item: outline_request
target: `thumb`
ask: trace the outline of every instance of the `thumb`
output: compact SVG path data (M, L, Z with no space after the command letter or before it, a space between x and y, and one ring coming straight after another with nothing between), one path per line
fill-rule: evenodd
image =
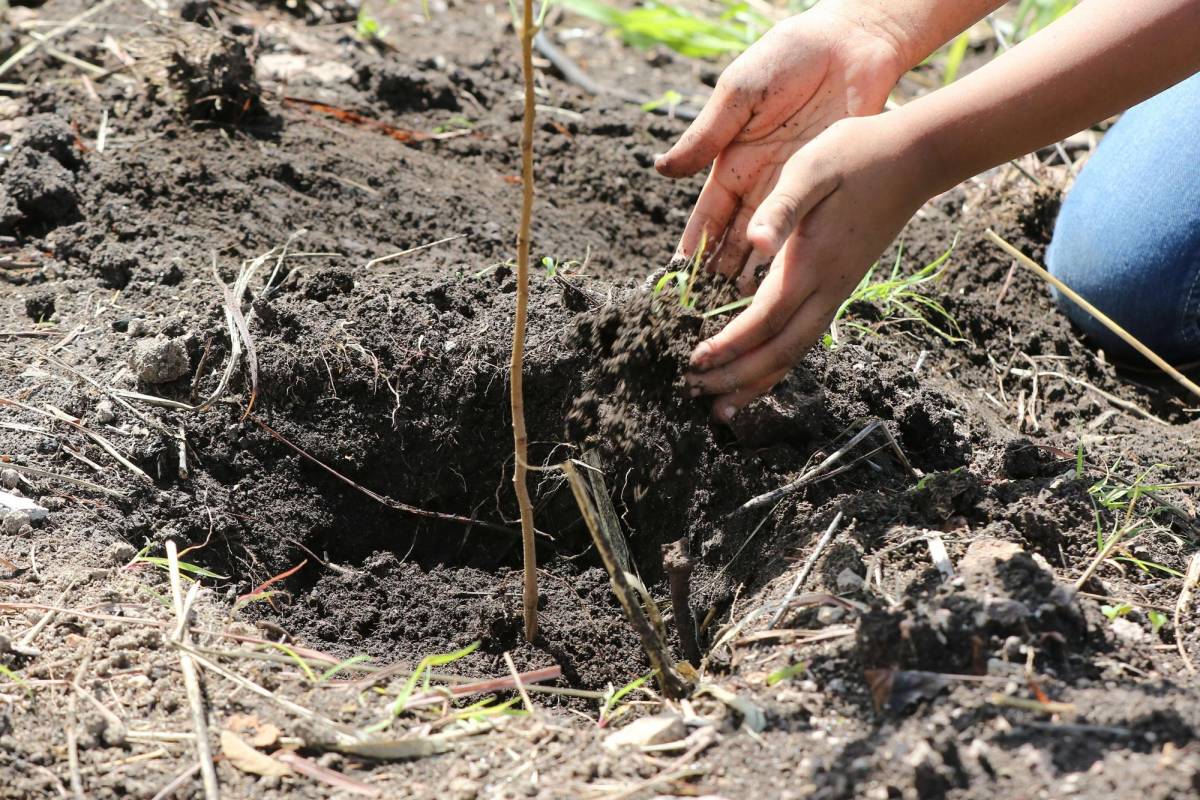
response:
M667 152L656 157L654 164L657 171L664 176L675 178L687 177L708 167L718 155L746 126L752 115L752 106L741 91L729 89L719 81L716 89L699 114L680 138Z
M753 215L747 229L747 237L761 255L772 256L780 251L789 237L811 211L837 188L840 182L836 175L830 175L810 156L806 155L803 149L792 156L785 165L775 186Z

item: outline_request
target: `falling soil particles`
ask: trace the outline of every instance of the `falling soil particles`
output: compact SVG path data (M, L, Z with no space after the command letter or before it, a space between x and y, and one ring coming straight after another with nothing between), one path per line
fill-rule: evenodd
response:
M12 6L0 31L0 60L23 54L0 78L0 688L0 798L205 797L196 736L209 740L224 797L372 797L1177 798L1200 792L1200 631L1187 575L1196 553L1195 486L1200 470L1195 401L1149 370L1115 367L1060 316L1046 289L982 236L989 226L1035 259L1043 257L1067 171L1032 160L990 172L924 206L883 261L908 275L951 250L939 277L916 288L945 309L925 317L860 302L776 389L722 427L682 387L688 351L732 316L706 313L737 296L720 280L698 274L687 304L672 287L656 292L702 180L665 181L650 166L686 123L577 86L540 61L536 191L525 389L537 532L540 634L523 641L519 520L513 492L508 366L516 293L513 243L520 196L518 46L504 6L456 2L381 6L373 39L343 2L53 1ZM670 701L659 692L637 632L625 618L560 463L580 463L605 526L622 541L673 659L684 659L662 549L683 539L702 662L682 668L692 698ZM628 48L579 18L552 16L548 35L602 83L653 99L669 89L702 96L717 67ZM192 622L179 634L166 543L178 546ZM791 490L750 502L795 481L844 447L846 452ZM188 695L181 661L194 657L201 693Z

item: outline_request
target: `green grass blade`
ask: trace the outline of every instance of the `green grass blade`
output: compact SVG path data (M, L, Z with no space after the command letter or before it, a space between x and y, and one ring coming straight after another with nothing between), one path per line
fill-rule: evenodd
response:
M969 31L963 31L952 43L948 49L943 76L943 86L948 85L956 79L970 43L970 36Z
M753 297L745 297L706 311L701 314L702 318L707 318L719 315L748 306L753 302Z

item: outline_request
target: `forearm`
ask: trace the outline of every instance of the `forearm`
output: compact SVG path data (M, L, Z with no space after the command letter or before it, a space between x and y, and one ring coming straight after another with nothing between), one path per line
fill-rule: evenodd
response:
M871 31L891 42L900 59L901 73L915 66L952 38L1004 4L1004 0L823 0L817 8L840 16L863 28Z
M936 193L986 169L1046 145L1130 107L1200 70L1200 0L1157 0L1153 3L1130 3L1126 0L1090 0L983 68L888 115L898 131L904 131L914 145L911 154L927 163L928 191Z

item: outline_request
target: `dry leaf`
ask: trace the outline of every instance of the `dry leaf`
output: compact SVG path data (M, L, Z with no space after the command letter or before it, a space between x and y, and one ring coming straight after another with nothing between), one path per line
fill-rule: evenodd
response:
M292 770L287 765L276 759L255 749L237 734L229 730L222 730L220 736L221 747L225 756L233 766L242 771L262 776L285 776L291 774Z
M263 749L273 746L278 742L281 732L277 727L269 723L263 723L254 715L235 714L227 718L224 727L228 730L240 736L255 748Z

